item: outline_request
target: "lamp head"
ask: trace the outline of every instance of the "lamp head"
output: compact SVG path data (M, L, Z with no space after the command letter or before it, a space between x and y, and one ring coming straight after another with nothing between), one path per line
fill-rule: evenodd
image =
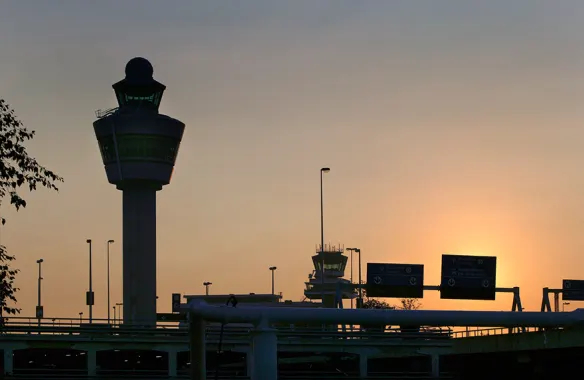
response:
M41 263L45 261L42 259L40 259L36 261L39 265Z
M210 282L204 282L203 285L206 286L212 285L212 283Z
M321 167L321 172L322 172L326 173L330 171L330 168L326 167L322 168Z
M110 244L114 243L116 241L112 240L108 240L107 243Z
M273 266L268 269L272 271L273 271L277 269L277 267L275 266Z
M89 244L91 244L92 240L91 239L87 239L86 242Z

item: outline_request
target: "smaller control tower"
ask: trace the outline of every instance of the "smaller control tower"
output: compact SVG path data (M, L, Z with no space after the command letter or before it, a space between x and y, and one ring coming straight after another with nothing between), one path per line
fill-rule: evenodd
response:
M353 299L357 297L354 285L348 280L343 278L348 258L347 256L343 255L344 248L325 244L324 249L319 246L316 251L316 255L312 256L314 271L309 276L309 281L305 283L306 287L304 294L310 300L321 299L324 307L331 308L336 308L337 304L336 300L339 295L343 299ZM324 278L322 275L322 263L324 263Z
M166 86L153 79L153 68L149 61L138 57L128 61L125 70L126 78L112 85L119 107L111 110L95 112L98 119L93 123L108 181L123 193L123 301L124 309L123 318L125 324L152 326L156 324L156 192L169 184L185 126L182 122L158 113L159 107Z

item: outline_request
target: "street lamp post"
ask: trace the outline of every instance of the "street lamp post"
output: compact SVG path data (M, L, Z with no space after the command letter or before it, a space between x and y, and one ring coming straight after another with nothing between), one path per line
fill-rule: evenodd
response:
M269 269L271 272L271 290L273 296L275 293L275 275L274 273L277 268L276 266L271 266L273 267L269 267Z
M88 243L89 249L89 290L87 294L86 301L86 302L89 308L89 322L91 325L93 317L93 312L94 296L92 286L92 240L87 238L86 242Z
M347 248L347 250L351 251L351 256L353 252L357 252L358 254L358 276L359 288L358 286L359 292L359 301L361 304L362 300L362 287L361 266L361 250L358 248ZM351 267L352 265L352 255L351 257ZM352 278L352 273L351 276Z
M107 243L107 300L108 320L108 325L110 322L110 245L114 243L114 240L108 240Z
M358 257L358 277L360 286L359 291L360 297L362 300L362 287L363 283L362 279L362 275L361 262L362 264L361 257L361 250L359 249L357 249Z
M360 301L362 304L363 298L362 290L363 284L362 280L361 259L361 251L360 249L356 249L356 251L358 254L358 271L359 289L359 295Z
M347 248L348 251L351 251L351 285L353 285L353 248ZM353 309L353 300L351 297L351 309Z
M118 319L119 323L121 323L123 315L123 303L117 303L114 305L118 307L117 309Z
M350 267L351 265L350 274L350 281L352 285L353 283L353 250L350 250ZM350 301L351 305L351 309L355 308L354 307L353 297Z
M205 293L207 297L209 294L209 286L213 284L210 282L204 282L203 284L205 287Z
M79 312L79 322L81 326L82 322L83 312Z
M569 306L570 304L570 302L563 302L562 305L562 312L566 311L565 310L565 306Z
M40 327L42 315L42 310L41 289L41 282L43 278L42 279L41 264L42 264L44 260L40 259L36 261L38 265L38 295L37 310L36 315L38 319L38 323Z
M324 272L325 274L324 265L324 222L323 187L323 174L329 172L330 168L325 167L320 169L320 206L321 228L321 247L320 251L321 259L321 293L322 303L324 304L325 300L324 299Z
M111 307L113 308L113 323L115 327L116 324L116 319L117 321L116 314L116 306Z

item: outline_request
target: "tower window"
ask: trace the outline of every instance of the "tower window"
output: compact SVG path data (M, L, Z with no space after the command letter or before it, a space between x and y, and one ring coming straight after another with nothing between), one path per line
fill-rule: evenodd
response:
M163 136L137 135L121 135L117 137L117 150L120 160L129 160L152 161L165 162L170 164L174 164L178 151L179 141L169 137ZM108 164L117 160L116 153L116 146L112 135L100 140L99 144L104 164Z

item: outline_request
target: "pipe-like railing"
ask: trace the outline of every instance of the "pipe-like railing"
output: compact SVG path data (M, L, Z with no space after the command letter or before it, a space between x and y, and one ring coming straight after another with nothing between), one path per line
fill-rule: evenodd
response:
M242 306L236 308L210 305L200 300L193 300L183 307L183 311L192 313L198 317L208 321L227 323L251 323L255 325L262 323L297 323L363 325L445 326L510 327L560 327L580 324L584 325L584 309L580 309L567 313L526 312L486 311L454 311L432 310L389 310L367 309L325 309L283 308Z

